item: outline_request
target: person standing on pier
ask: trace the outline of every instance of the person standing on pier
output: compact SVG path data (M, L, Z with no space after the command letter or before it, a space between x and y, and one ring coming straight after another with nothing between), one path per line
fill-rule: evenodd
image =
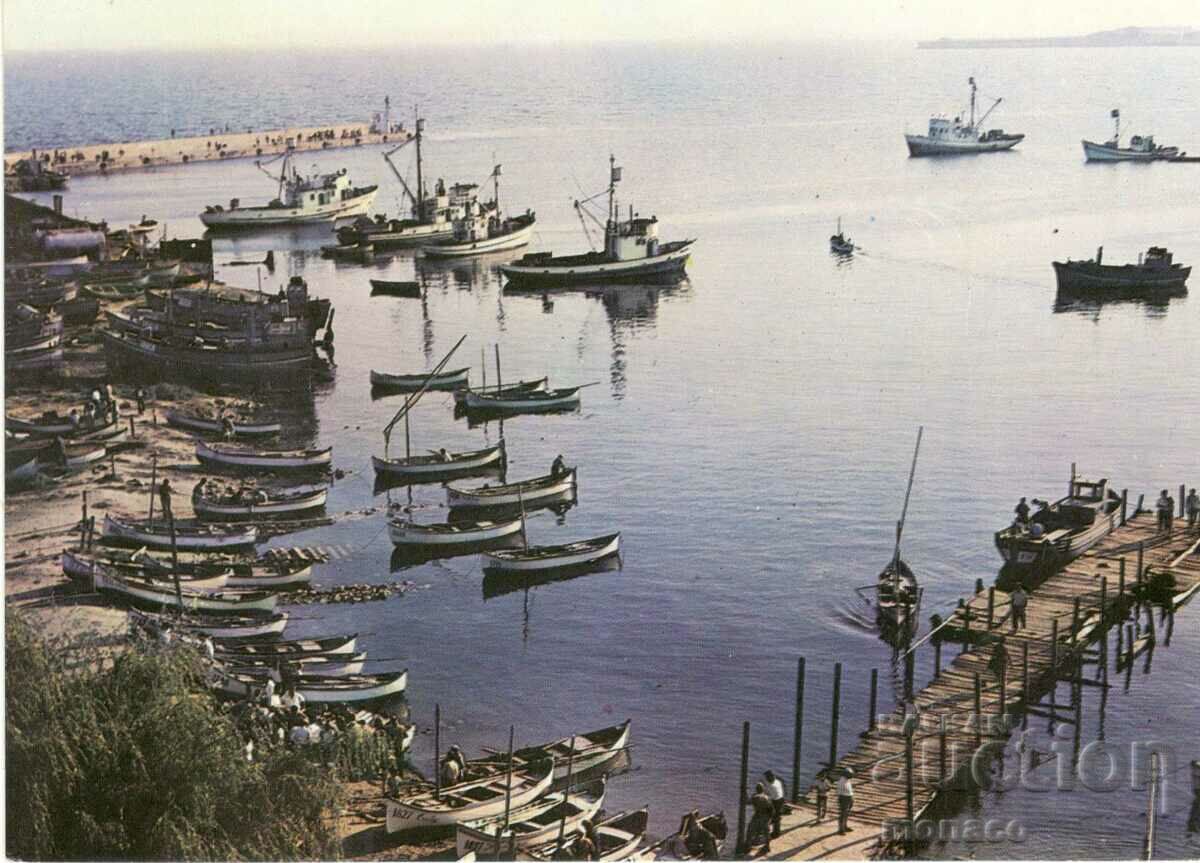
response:
M1028 599L1022 584L1018 583L1010 595L1011 609L1011 625L1014 632L1019 628L1026 626L1026 608Z
M1189 528L1195 528L1200 520L1200 496L1198 496L1196 488L1192 488L1189 493L1186 499L1186 506Z
M824 770L818 773L811 790L815 793L816 807L816 823L821 823L827 812L827 808L828 794L832 787Z
M1156 503L1156 508L1158 516L1158 527L1161 532L1170 533L1172 528L1174 505L1174 501L1169 494L1167 489L1163 489Z
M847 767L837 781L838 809L838 833L843 834L848 832L848 818L853 806L854 794L852 782L853 770Z
M781 821L784 805L784 787L782 782L770 769L764 773L767 796L772 805L771 838L778 838L781 834Z
M774 810L773 804L765 791L764 783L756 783L755 791L750 800L753 814L747 831L746 842L747 850L759 844L764 844L763 853L770 853L771 826Z

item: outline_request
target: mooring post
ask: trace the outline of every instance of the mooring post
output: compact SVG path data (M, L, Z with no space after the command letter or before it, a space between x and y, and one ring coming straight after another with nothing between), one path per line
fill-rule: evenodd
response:
M1186 516L1185 505L1185 500L1186 484L1181 483L1179 486L1179 494L1178 498L1179 504L1179 510L1178 517L1181 519Z
M990 631L993 627L994 622L995 600L995 590L994 586L989 586L987 590L987 630Z
M981 578L977 578L975 584L975 594L977 595L982 592L984 588L983 579Z
M876 727L878 668L872 668L870 676L868 731L874 731Z
M1139 541L1137 551L1137 563L1136 578L1139 585L1142 579L1143 567L1144 545L1144 541Z
M1081 598L1076 595L1073 600L1071 639L1071 643L1073 647L1077 645L1077 640L1080 623L1080 618Z
M970 625L971 617L969 605L964 611L964 626L963 639L960 648L960 655L966 652L968 649L971 637L971 630Z
M982 689L981 678L979 672L974 672L974 681L975 747L977 751L981 743L982 729Z
M906 722L904 731L905 737L905 776L907 836L910 845L915 835L914 826L914 758L913 745L914 725Z
M1050 656L1052 695L1052 701L1058 678L1058 617L1052 619L1051 633Z
M1125 526L1127 519L1128 489L1122 489L1121 495L1120 526Z
M944 713L939 715L939 780L944 784L947 779L947 738L946 717Z
M913 696L915 669L915 652L910 650L906 653L905 662L904 690L906 699L912 700Z
M1159 783L1159 760L1157 752L1151 752L1150 772L1151 771L1146 830L1144 838L1142 860L1153 860L1156 831L1158 787Z
M80 525L80 547L82 551L85 547L88 521L88 492L85 488L82 493L82 511Z
M1100 593L1101 599L1101 633L1099 663L1103 677L1107 681L1107 660L1109 633L1107 622L1109 617L1107 599L1107 576L1102 576Z
M802 735L804 704L805 674L805 657L800 657L798 661L794 731L794 741L792 771L792 803L799 803Z
M742 854L746 853L745 818L745 811L747 803L748 762L750 738L750 721L744 721L743 727L740 773L739 799L737 826L737 853Z
M1123 555L1119 560L1118 602L1123 603L1125 592L1126 560Z
M1000 691L999 689L1000 704L999 715L1003 724L1007 708L1007 679L1008 655L1005 637L1001 635L998 649L998 653L1001 658L999 674L999 679Z
M1022 708L1022 728L1027 727L1028 707L1030 703L1029 660L1029 645L1027 640L1022 640L1022 696L1021 700Z
M440 704L435 704L435 717L434 732L435 754L434 770L435 780L435 799L440 800L441 780L440 757Z
M842 663L836 662L834 670L833 692L831 710L831 727L830 748L828 764L831 770L836 763L838 747L838 736L840 713L840 695L842 668Z
M129 431L131 437L135 437L135 420L132 414L129 418Z
M933 640L934 652L934 679L940 679L940 674L941 646L941 642L938 637Z

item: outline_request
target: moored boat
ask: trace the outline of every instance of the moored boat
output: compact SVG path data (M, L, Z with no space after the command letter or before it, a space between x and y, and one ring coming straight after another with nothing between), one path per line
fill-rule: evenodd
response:
M225 529L209 525L176 525L173 540L171 531L165 522L147 523L114 518L111 514L105 514L103 536L106 541L169 549L173 546L181 550L216 550L233 549L254 545L258 539L258 529L253 526Z
M1178 147L1157 145L1152 135L1132 135L1127 147L1120 147L1120 109L1112 109L1110 114L1115 124L1113 137L1104 143L1093 142L1085 139L1081 141L1085 155L1085 160L1089 162L1137 161L1144 162L1160 160L1169 160L1180 155Z
M631 730L631 720L627 719L622 723L536 745L514 750L514 758L527 763L534 763L546 758L553 758L555 765L554 776L556 781L567 777L568 770L577 775L602 765L615 758L628 747Z
M682 829L666 837L647 848L643 859L658 860L715 860L719 858L728 834L728 825L723 811L700 817L698 810L685 815L681 827L687 829L690 819L694 818L713 840L706 848L705 839L689 830Z
M273 590L294 588L312 582L312 563L304 561L282 558L248 561L232 555L215 555L211 553L179 551L173 554L168 549L160 548L157 553L140 547L131 552L115 548L96 549L85 558L108 566L157 579L169 578L174 570L188 577L204 576L228 570L230 574L227 583L227 587Z
M1069 495L1039 508L1026 523L1017 522L995 533L995 544L1005 563L1020 570L1050 571L1064 566L1113 531L1120 523L1121 499L1108 485L1107 479L1091 482L1071 476Z
M213 434L224 434L224 427L221 420L176 410L169 409L164 412L168 425L192 431ZM235 437L258 437L278 434L282 428L281 422L261 422L245 421L238 418L231 417Z
M67 550L63 552L61 562L63 573L73 580L91 585L97 572L102 572L132 583L142 584L165 589L173 589L174 572L108 562ZM220 591L228 587L231 570L214 568L206 571L179 571L180 586L192 590L205 592Z
M1053 262L1059 292L1077 293L1131 290L1178 290L1184 288L1192 267L1174 263L1172 253L1163 247L1151 246L1144 255L1139 255L1138 264L1108 265L1102 263L1104 247L1100 246L1094 260L1080 261Z
M132 622L157 626L167 624L182 631L198 635L208 635L218 640L230 639L242 643L276 637L285 629L288 619L288 612L278 612L265 616L234 613L201 616L148 614L132 608L129 613Z
M414 281L392 281L376 279L369 279L372 288L371 296L379 295L409 298L421 298L421 288L419 283Z
M464 404L468 393L473 392L486 395L496 395L503 396L547 389L548 378L544 377L534 380L524 380L509 384L486 386L477 388L457 389L452 393L456 406Z
M541 796L550 787L555 767L551 761L546 761L513 772L510 785L506 776L493 774L442 788L440 794L431 789L387 801L385 829L389 833L424 828L449 827L463 822L502 815L506 808L521 807Z
M602 787L597 795L561 792L551 793L511 812L506 825L503 816L458 823L456 830L456 848L459 855L475 852L491 858L498 847L510 851L515 848L542 845L559 834L573 831L585 820L592 820L603 805L604 791Z
M968 122L963 123L959 115L952 120L939 116L930 118L927 135L905 134L906 143L911 157L925 156L977 154L1010 150L1023 140L1024 134L1007 134L998 128L980 133L979 128L1003 99L997 98L976 122L975 116L977 87L974 78L970 76L970 110Z
M364 651L350 654L328 654L274 657L262 659L242 655L216 654L215 658L228 672L253 676L262 676L274 671L287 669L298 674L313 677L343 677L361 674L368 655Z
M473 256L514 249L528 244L536 222L535 214L528 209L524 214L513 217L505 217L499 203L498 179L501 174L501 166L496 164L491 175L494 185L494 196L492 201L482 205L476 200L469 201L462 217L454 221L452 236L421 247L422 255L433 258L453 258Z
M284 451L255 450L228 445L211 444L198 439L195 446L195 453L198 460L207 466L232 470L259 471L328 471L332 461L332 448Z
M192 502L197 517L202 520L223 521L243 518L266 517L294 514L325 507L329 487L322 485L305 485L269 492L263 492L264 500L251 499L243 500L216 498L207 496L195 497Z
M260 659L289 658L322 655L348 655L356 652L357 633L346 636L335 636L322 638L267 642L253 641L242 642L225 639L216 649L216 653L227 656L255 658Z
M474 451L446 453L445 459L438 453L390 459L373 456L372 461L375 471L379 474L397 478L433 481L499 467L505 459L505 447L502 439L496 446Z
M637 859L639 848L644 842L648 825L648 810L644 808L636 811L618 813L595 824L596 853L592 859L600 861L619 861ZM561 854L560 843L556 840L540 845L517 849L516 859L528 861L548 861L558 859ZM570 848L581 833L578 826L575 831L567 833L561 844L561 848Z
M370 370L370 380L372 387L400 390L418 390L428 380L427 390L453 390L468 386L469 368L461 368L432 375L428 373L404 374L392 374Z
M841 225L841 220L839 216L837 227L837 233L830 236L830 247L832 252L839 255L848 255L853 253L855 249L853 241L844 235Z
M479 521L475 522L419 524L403 520L392 520L389 525L392 544L400 546L432 546L439 547L485 543L513 536L523 530L523 522L520 518L506 521Z
M569 410L580 405L579 387L573 387L497 394L468 391L463 399L467 410L484 412L511 413L533 413Z
M473 508L508 507L525 505L531 507L548 500L558 500L576 492L576 468L569 468L560 474L550 474L514 483L499 485L467 486L450 484L446 486L448 506L452 508Z
M532 546L525 548L490 551L483 554L485 571L502 572L518 572L539 571L590 565L620 552L620 532L607 535L560 545Z
M326 677L303 674L290 678L297 692L308 702L313 704L346 703L360 703L378 701L398 695L406 690L407 670L377 674L361 674L338 677ZM218 686L225 694L241 698L256 695L265 683L264 675L235 672L226 672L220 676Z
M279 598L273 593L254 591L228 591L207 593L181 587L178 592L170 585L121 578L99 567L92 571L94 590L115 594L126 600L155 608L178 608L187 612L242 615L251 614L271 614L275 609Z
M877 578L876 598L877 621L881 627L897 631L906 631L914 621L919 605L919 591L914 574L908 564L897 557L886 565Z
M93 422L83 418L73 422L71 417L61 417L55 411L46 412L38 419L26 419L6 414L6 428L11 432L28 434L34 437L62 437L68 439L76 439L82 436L101 434L125 427L110 419L99 422Z

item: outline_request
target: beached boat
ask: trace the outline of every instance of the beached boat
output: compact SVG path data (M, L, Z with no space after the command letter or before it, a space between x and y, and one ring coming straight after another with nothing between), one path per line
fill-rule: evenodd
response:
M173 589L173 572L139 567L135 564L112 563L67 550L63 552L61 562L63 573L75 581L91 585L97 570L129 582L147 584L166 589ZM208 592L224 590L232 573L230 569L214 569L206 571L180 571L179 576L181 586L192 590Z
M6 427L8 431L27 434L34 437L39 437L76 439L84 435L93 435L110 431L116 428L123 428L119 423L110 419L102 422L91 422L85 418L73 423L70 417L60 416L57 412L51 411L36 419L25 419L11 415L6 415Z
M159 626L165 623L182 631L197 635L208 635L219 641L230 639L240 643L277 637L285 629L288 619L288 612L277 612L268 616L235 614L197 616L185 615L181 617L175 614L165 615L149 614L132 609L128 612L132 620Z
M844 235L841 225L841 220L839 216L836 233L830 237L830 246L833 253L840 255L848 255L854 253L855 247L852 240Z
M549 252L525 254L520 260L498 267L513 286L547 286L618 281L644 281L654 279L678 279L683 275L694 239L661 243L658 238L658 217L642 218L631 210L627 220L621 220L615 201L615 187L621 176L621 170L610 155L610 182L608 188L608 210L605 221L605 251L566 256L556 256ZM576 202L577 209L585 207L587 202Z
M1113 531L1120 523L1121 499L1109 486L1106 479L1091 483L1073 476L1070 482L1070 494L1034 513L1027 524L1015 523L995 533L994 540L999 553L1008 565L1021 569L1053 570L1064 566Z
M370 380L372 387L401 390L417 390L429 379L427 390L453 390L468 386L469 367L437 373L431 377L428 373L406 374L391 374L370 370Z
M1174 263L1172 253L1163 247L1151 246L1144 256L1139 254L1138 264L1108 265L1102 263L1103 249L1101 245L1094 260L1080 261L1053 262L1059 292L1076 293L1110 292L1126 290L1178 290L1184 287L1192 267Z
M952 121L942 115L930 118L927 135L906 134L905 139L911 157L926 156L976 154L1010 150L1023 140L1025 134L1007 134L998 128L980 133L979 128L1003 99L997 98L984 114L975 120L977 87L974 78L970 76L970 111L968 121L964 124L958 115Z
M509 384L488 386L476 388L457 389L452 393L456 406L464 404L468 394L472 392L487 395L498 395L503 396L547 389L548 378L544 377L536 380L524 380Z
M155 608L179 608L187 612L242 615L251 614L269 614L275 611L278 600L278 594L258 591L229 591L208 593L181 587L178 595L173 585L120 578L98 566L92 573L92 580L95 590L115 594L129 601Z
M368 654L364 651L348 654L330 654L295 656L284 656L262 659L242 655L216 654L215 659L229 672L248 675L261 676L286 668L298 674L314 677L343 677L362 674Z
M544 794L552 782L554 767L552 762L546 761L523 769L513 769L510 786L506 776L493 774L442 788L439 794L433 790L423 790L399 799L388 799L386 806L386 832L391 833L413 829L455 826L463 822L502 815L506 808L516 808L526 805Z
M420 524L402 520L394 520L389 523L391 540L395 546L433 546L438 547L486 543L512 536L523 531L523 522L520 518L507 521L479 521L475 522Z
M215 445L198 439L195 446L196 458L207 467L246 471L328 471L332 461L332 448L284 451L255 450L225 445Z
M620 861L637 859L639 846L645 841L648 824L648 808L628 812L618 813L595 824L596 856L590 859L602 861ZM515 859L521 861L547 861L559 859L562 853L558 838L539 846L518 847ZM578 826L574 831L567 833L560 845L569 850L581 833Z
M5 351L4 367L6 373L25 372L35 372L60 366L64 358L64 352L62 346L57 343L49 347L24 349L13 351Z
M283 156L281 173L276 179L279 185L278 197L266 205L242 207L238 199L231 199L228 210L217 205L207 207L198 217L209 230L232 230L317 223L361 215L369 210L377 191L378 186L353 187L344 168L334 173L301 176L292 163L293 151L289 150Z
M421 288L419 283L415 281L394 281L370 279L370 283L372 287L371 296L379 295L409 298L421 298Z
M579 387L573 387L510 393L493 394L474 391L468 391L465 396L464 403L467 409L472 411L506 413L533 413L569 410L578 406L580 402Z
M350 675L339 677L326 677L301 674L291 678L297 692L310 704L357 703L376 701L399 695L405 691L408 673L406 669L398 672ZM243 698L257 694L265 684L265 676L233 672L220 675L218 688L227 695Z
M302 560L292 560L284 558L247 561L234 556L216 555L205 552L178 552L173 555L163 548L156 553L141 547L132 552L114 548L108 548L92 552L91 559L103 564L142 573L153 578L168 578L175 569L187 576L206 575L226 570L231 572L226 586L231 587L270 590L288 589L310 583L312 578L312 564Z
M25 440L6 440L5 448L6 458L20 463L36 457L42 469L57 468L69 471L78 470L103 459L107 454L107 444L103 441L70 441L59 438L48 438L35 437Z
M548 500L558 500L576 492L576 468L570 468L558 475L550 474L514 483L493 486L487 485L472 487L450 484L446 486L448 506L452 508L473 508L508 507L524 505L531 507Z
M452 236L421 247L422 254L431 258L455 258L473 256L514 249L529 244L536 220L535 214L529 210L515 217L504 217L499 202L498 180L501 173L501 165L495 165L491 176L494 186L494 196L492 201L481 204L475 199L467 203L465 215L454 221Z
M18 486L33 481L40 473L42 467L36 455L19 460L6 457L5 464L5 479L6 485Z
M278 658L302 658L307 656L330 655L349 655L356 652L357 633L351 635L299 640L266 642L256 641L238 642L224 639L216 648L216 652L223 656L268 660Z
M269 492L265 501L216 499L205 496L192 499L193 509L200 520L224 521L242 518L267 517L293 514L320 508L325 506L328 493L328 485L305 485Z
M107 302L116 302L131 299L143 293L147 286L143 277L131 282L119 283L109 283L85 284L80 288L81 292L95 300Z
M372 456L372 462L376 472L390 477L433 481L467 474L500 466L505 458L505 447L503 440L498 445L475 451L448 453L445 460L437 453L393 459L388 459Z
M150 524L140 521L118 519L107 513L104 521L103 536L106 541L169 549L174 546L180 550L218 550L233 549L254 545L258 539L257 527L252 526L226 529L210 525L184 525L176 524L173 542L171 530L165 521L157 521Z
M485 571L504 572L519 572L538 571L589 565L620 553L620 532L599 537L563 544L491 551L483 554Z
M215 434L223 434L224 430L221 420L169 409L164 412L168 425L196 432ZM278 434L282 428L281 422L250 422L232 418L234 437L258 437Z
M1137 135L1131 136L1128 147L1120 147L1120 109L1112 109L1110 115L1114 122L1114 134L1107 142L1099 143L1083 139L1082 143L1086 161L1112 162L1117 161L1145 161L1168 160L1179 155L1179 147L1156 145L1152 135Z
M507 827L503 816L458 823L456 830L456 848L459 855L475 852L491 860L498 848L510 853L513 848L543 845L557 837L560 831L568 833L576 830L584 820L593 820L603 805L604 793L603 787L597 795L560 792L548 794L509 813Z

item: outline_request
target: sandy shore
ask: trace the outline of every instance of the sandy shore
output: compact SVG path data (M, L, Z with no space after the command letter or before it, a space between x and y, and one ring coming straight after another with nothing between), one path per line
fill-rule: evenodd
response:
M398 128L389 134L372 132L369 122L271 130L227 131L214 130L211 135L130 142L58 147L39 149L36 154L50 153L53 168L75 176L108 173L198 162L222 161L232 159L269 157L283 153L292 145L298 152L350 147L399 143L410 138L409 132ZM18 161L33 157L33 151L4 153L6 171Z

